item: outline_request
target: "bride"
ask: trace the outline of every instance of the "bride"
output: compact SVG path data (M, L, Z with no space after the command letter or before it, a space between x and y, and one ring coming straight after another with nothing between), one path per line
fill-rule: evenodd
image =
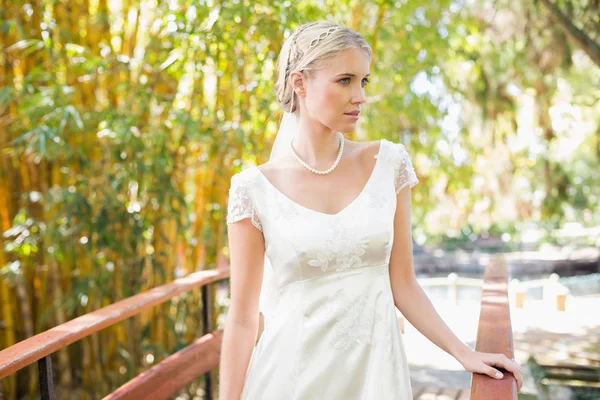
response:
M476 352L460 341L442 320L417 282L413 271L411 240L411 187L419 183L404 145L385 139L367 142L349 141L342 134L354 131L364 104L371 60L371 49L362 36L350 29L325 21L302 25L286 40L278 57L277 98L285 113L269 162L242 170L231 178L227 216L231 269L231 298L222 345L219 392L221 400L289 400L412 399L408 366L403 341L396 318L396 308L427 338L457 359L467 371L503 378L495 366L508 370L520 390L522 379L519 364L502 354ZM264 329L255 347L259 325L259 310L265 319Z

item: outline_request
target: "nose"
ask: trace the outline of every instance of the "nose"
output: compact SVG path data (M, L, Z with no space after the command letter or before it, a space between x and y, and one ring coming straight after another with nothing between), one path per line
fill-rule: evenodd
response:
M366 98L364 90L364 89L361 85L353 94L353 103L357 104L361 104L366 102Z

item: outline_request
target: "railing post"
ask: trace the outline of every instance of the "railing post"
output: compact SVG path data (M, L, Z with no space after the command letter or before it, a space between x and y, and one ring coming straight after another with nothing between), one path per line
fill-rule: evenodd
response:
M453 303L451 304L458 305L458 274L453 272L448 275L448 300Z
M38 371L40 394L42 400L55 400L55 395L53 381L52 367L51 354L46 356L38 360Z
M524 308L524 303L526 298L527 292L527 288L522 286L520 280L515 278L510 281L508 291L509 289L509 295L511 299L513 299L515 307L520 309Z
M207 284L202 287L202 310L203 332L204 335L208 334L212 332L212 328L210 322L210 309L211 307L209 303L210 299L209 292L209 288L210 284ZM205 398L208 400L212 400L212 371L208 371L205 375Z

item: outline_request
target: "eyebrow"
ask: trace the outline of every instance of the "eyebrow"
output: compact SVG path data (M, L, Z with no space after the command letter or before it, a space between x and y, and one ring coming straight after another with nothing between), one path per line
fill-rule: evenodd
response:
M343 73L338 75L339 76L345 76L356 77L356 75L351 73ZM364 76L370 76L370 73L369 73Z

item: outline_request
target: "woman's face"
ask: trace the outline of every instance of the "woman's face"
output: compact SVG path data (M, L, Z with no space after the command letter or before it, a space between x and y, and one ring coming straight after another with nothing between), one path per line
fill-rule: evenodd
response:
M364 50L357 48L351 48L341 52L333 58L326 61L321 69L310 71L310 77L304 81L305 88L303 110L307 111L310 119L315 120L335 131L346 133L354 131L359 117L347 114L360 112L363 104L366 100L364 88L368 82L370 63L370 58Z

